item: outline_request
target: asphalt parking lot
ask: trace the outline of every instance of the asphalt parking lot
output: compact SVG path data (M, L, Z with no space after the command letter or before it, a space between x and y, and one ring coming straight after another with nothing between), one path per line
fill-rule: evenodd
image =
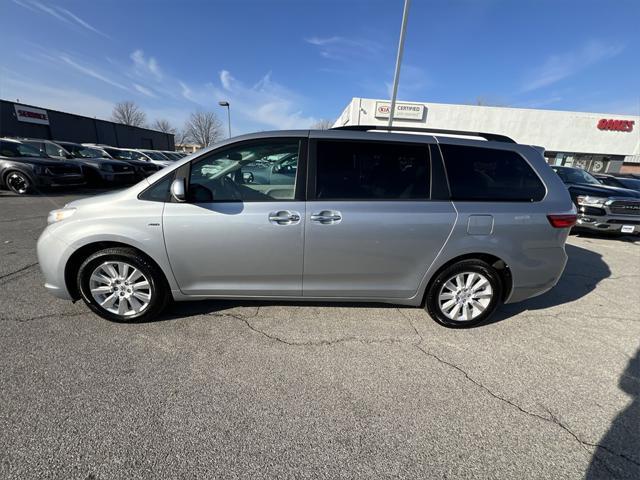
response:
M159 322L129 325L111 323L94 316L82 303L72 304L46 295L36 261L35 243L46 222L46 213L80 195L19 197L3 192L0 196L0 477L7 479L43 478L86 479L153 478L640 478L640 241L638 237L604 238L571 235L568 245L569 264L558 286L546 295L520 304L503 306L495 322L468 331L441 328L420 309L372 305L322 305L224 302L203 302L173 305Z

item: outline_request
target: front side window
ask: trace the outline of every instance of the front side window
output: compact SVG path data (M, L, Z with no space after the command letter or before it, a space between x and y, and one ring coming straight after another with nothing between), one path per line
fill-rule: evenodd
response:
M51 143L45 142L44 145L46 154L53 157L65 157L69 154L66 150L59 146Z
M466 201L538 201L542 199L546 192L544 185L523 157L514 151L477 147L441 144L440 146L446 169L453 200Z
M430 197L430 179L429 150L427 145L377 142L343 141L318 141L317 152L317 168L316 197L320 200L337 200L341 199L358 200L424 200Z
M291 200L295 198L295 192L300 140L273 140L248 144L218 151L194 162L191 166L189 189L190 201L197 203L239 201L266 201Z

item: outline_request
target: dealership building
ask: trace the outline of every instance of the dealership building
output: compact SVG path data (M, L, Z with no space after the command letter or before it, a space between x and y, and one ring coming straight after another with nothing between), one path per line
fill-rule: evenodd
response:
M640 116L501 107L413 102L396 102L393 125L397 126L503 134L519 143L544 147L546 160L551 164L581 167L595 173L640 173ZM353 98L333 126L366 125L388 125L390 102L386 100Z
M125 148L138 148L162 150L174 150L174 135L154 130L121 124L99 119L77 115L25 104L0 100L0 137L20 137L35 138L82 143L93 143Z

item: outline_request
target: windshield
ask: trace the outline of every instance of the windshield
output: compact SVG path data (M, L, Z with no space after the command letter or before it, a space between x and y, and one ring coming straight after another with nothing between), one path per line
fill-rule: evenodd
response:
M133 154L137 153L129 150L123 150L108 148L104 150L114 158L121 160L131 160L135 159L138 155Z
M560 169L554 169L563 181L565 183L589 184L600 185L602 184L597 179L587 172L583 170L579 169L567 169L564 168Z
M40 151L40 150L30 145L25 144L16 142L0 141L0 155L7 157L31 157L48 158L48 156Z
M636 179L624 178L618 178L618 181L626 188L637 190L640 190L640 180Z
M145 154L151 158L151 159L161 161L165 161L169 159L162 154L162 153L154 151L150 151L146 150L148 151L144 151Z
M79 148L75 153L77 157L78 156L82 158L100 158L104 156L100 150L92 148L86 147L82 147L84 148Z

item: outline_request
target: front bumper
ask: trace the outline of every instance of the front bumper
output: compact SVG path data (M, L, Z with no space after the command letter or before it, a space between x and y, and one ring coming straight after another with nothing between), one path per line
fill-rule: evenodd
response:
M45 279L45 287L47 291L55 297L67 300L73 300L66 286L65 277L65 266L68 255L67 254L69 246L50 233L49 228L46 228L38 239L37 246L37 254L39 265Z
M616 212L615 202L608 202L605 205L596 207L594 206L581 205L578 209L578 217L577 222L574 228L593 231L630 234L640 234L640 209L637 214L635 209L629 211L634 213L622 214ZM626 201L627 204L634 203Z
M132 170L125 172L110 172L100 171L101 179L104 182L117 184L121 184L136 183L136 173Z

